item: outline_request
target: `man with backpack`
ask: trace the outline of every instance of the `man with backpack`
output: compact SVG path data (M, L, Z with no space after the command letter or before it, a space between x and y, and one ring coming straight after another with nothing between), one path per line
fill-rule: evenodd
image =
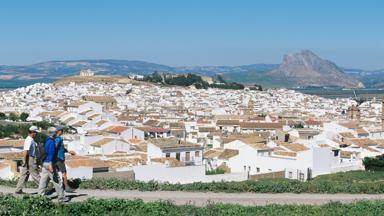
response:
M58 173L57 166L56 167L58 149L56 147L54 138L57 131L53 126L48 129L48 136L46 140L44 145L45 157L43 161L41 176L39 184L39 195L45 195L47 187L49 180L52 180L56 193L57 193L59 202L68 202L69 200L64 194L64 190L62 185L62 181Z
M31 126L28 131L28 135L25 140L23 150L23 160L22 165L20 168L20 172L21 174L16 187L15 193L18 194L24 194L23 189L25 185L25 184L28 180L29 176L31 176L36 183L39 184L40 178L39 171L39 167L37 163L36 158L37 155L35 150L37 146L37 144L34 140L35 137L39 131L37 127L35 126Z
M63 138L61 137L64 132L64 128L62 126L58 126L56 127L57 131L55 139L55 143L57 150L58 154L57 155L57 160L56 164L58 171L62 173L63 181L65 188L65 192L71 193L74 192L74 188L73 190L69 185L67 176L67 172L65 162L65 153L70 153L71 155L75 155L75 152L71 151L68 151L65 147L63 142Z

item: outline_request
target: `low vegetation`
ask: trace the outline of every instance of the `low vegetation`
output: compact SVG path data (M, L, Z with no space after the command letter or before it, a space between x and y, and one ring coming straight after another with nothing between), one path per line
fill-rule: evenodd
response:
M11 113L7 115L7 114L0 112L0 120L8 120L16 122L14 121L20 121L25 122L29 116L29 114L25 113L24 112L19 115L15 113Z
M28 131L30 126L34 125L43 130L42 133L38 133L35 139L36 142L41 143L45 140L47 136L44 131L45 131L50 127L54 126L56 125L52 123L47 121L36 121L34 122L5 122L2 124L0 124L0 139L7 138L19 139L24 138L28 135ZM73 133L74 129L73 127L69 126L64 126L64 129L66 133Z
M236 90L245 88L245 86L239 83L233 82L227 82L219 75L217 79L218 82L210 84L201 77L201 76L193 74L182 74L184 75L176 74L178 75L172 74L162 74L155 72L150 75L144 77L143 81L151 82L164 85L189 86L194 86L198 89L218 88L225 89L234 89ZM254 86L254 90L262 90L261 86Z
M384 171L384 154L376 157L368 157L364 158L363 163L365 167L366 170L375 171Z
M0 125L0 138L16 138L14 139L21 138L25 138L28 134L28 130L31 125L34 125L43 130L45 130L49 127L54 126L52 123L45 121L40 121L42 122L18 123L12 123ZM43 142L47 136L43 133L38 133L36 138L35 139L36 142Z
M310 181L302 182L296 180L280 179L264 179L256 181L230 182L219 182L205 183L199 182L187 184L181 184L161 183L153 181L148 182L132 181L128 181L116 179L96 179L82 181L78 180L72 182L73 187L78 187L82 189L95 189L104 190L108 189L117 190L161 191L189 191L212 192L226 192L230 193L239 192L268 193L355 193L380 194L384 194L384 172L356 171L319 176ZM16 181L9 181L1 180L0 185L15 187ZM37 187L31 183L29 186Z
M9 195L0 195L0 215L28 215L32 216L47 215L145 215L149 216L188 215L206 215L210 216L221 215L235 215L239 216L248 215L338 215L384 215L384 201L361 201L350 204L332 203L318 206L314 205L286 205L246 206L209 203L203 207L197 207L191 204L185 205L176 205L168 201L151 202L147 203L141 200L130 200L112 199L108 200L102 199L91 199L81 202L74 202L63 205L54 203L46 198L36 196L34 197L26 196L19 198Z
M221 168L217 168L212 170L208 170L204 173L207 175L211 175L224 174L225 172L225 170Z

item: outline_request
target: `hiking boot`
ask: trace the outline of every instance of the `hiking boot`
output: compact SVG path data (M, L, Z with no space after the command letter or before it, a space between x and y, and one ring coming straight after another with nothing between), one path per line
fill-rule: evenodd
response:
M27 194L21 190L20 191L16 191L15 194L21 194L19 195L23 194Z

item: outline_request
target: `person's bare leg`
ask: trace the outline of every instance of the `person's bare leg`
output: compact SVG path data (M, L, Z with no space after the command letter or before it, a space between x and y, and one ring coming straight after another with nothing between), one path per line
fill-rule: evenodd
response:
M64 172L62 174L63 183L65 188L65 191L70 193L74 192L74 189L69 186L69 184L67 174L68 173Z
M70 188L68 183L67 174L68 173L64 172L62 174L63 178L63 182L65 187L65 189Z

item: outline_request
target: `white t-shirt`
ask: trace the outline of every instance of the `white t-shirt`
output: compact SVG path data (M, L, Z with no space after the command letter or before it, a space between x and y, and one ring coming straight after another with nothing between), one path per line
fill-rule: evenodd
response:
M30 148L31 144L34 144L35 143L32 137L28 136L27 136L26 140L25 138L24 146L23 150L27 150L27 152Z

